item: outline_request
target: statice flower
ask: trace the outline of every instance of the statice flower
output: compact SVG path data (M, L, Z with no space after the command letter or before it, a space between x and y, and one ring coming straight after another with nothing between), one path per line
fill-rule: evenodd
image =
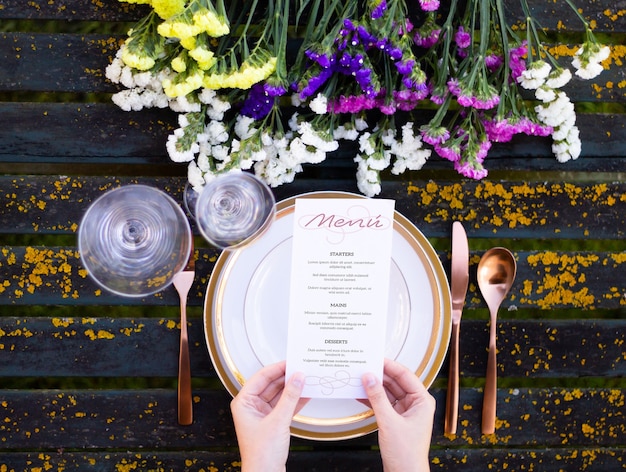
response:
M421 169L434 151L464 177L479 179L487 176L487 157L493 144L511 141L517 134L552 138L554 155L561 162L577 158L582 151L574 106L563 89L574 73L580 78L594 78L601 70L611 51L597 42L588 23L574 7L587 33L569 68L555 59L543 43L542 30L524 0L520 0L525 24L512 26L501 3L482 0L449 3L441 12L439 0L363 0L347 1L325 0L297 4L291 0L266 2L230 1L228 11L223 0L119 0L144 4L150 12L129 30L128 36L106 69L106 78L119 88L111 98L122 110L133 112L149 108L168 108L178 115L178 123L168 137L165 147L172 161L186 163L189 182L196 191L222 173L252 170L272 187L292 182L306 167L331 159L343 141L357 149L355 160L357 186L364 195L373 196L381 192L381 173L400 174ZM290 30L301 34L301 44L287 53Z

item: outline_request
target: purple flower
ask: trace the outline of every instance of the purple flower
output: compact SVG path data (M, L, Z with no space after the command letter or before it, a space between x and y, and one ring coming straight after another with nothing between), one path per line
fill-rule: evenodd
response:
M519 126L517 124L509 122L508 119L496 119L485 121L484 124L486 135L489 140L495 142L508 142L512 139L514 135L520 132Z
M465 94L459 93L457 97L457 101L461 106L466 107L475 107L476 100L473 96Z
M474 97L472 106L477 109L486 110L491 109L497 106L500 101L500 97L496 94L486 98L480 97Z
M459 27L455 35L455 41L458 47L462 49L466 49L470 46L472 38L470 34L465 30L463 26L459 26Z
M495 54L489 54L491 55L487 55L485 59L485 63L488 69L492 72L496 71L502 64L503 62L503 57Z
M454 167L457 172L463 176L477 180L479 180L487 176L488 172L480 163L471 162L463 161L455 161Z
M395 65L397 69L399 74L404 75L408 75L412 72L413 68L415 65L415 61L412 59L405 61L399 61L395 62Z
M457 162L461 159L461 155L460 146L457 144L452 144L446 145L446 143L442 143L434 145L434 149L437 154L442 157L453 162Z
M526 63L524 59L527 53L527 45L525 40L523 44L516 48L512 48L509 52L509 66L511 70L511 77L513 81L517 81L517 80L522 74L526 69Z
M250 92L241 109L241 114L257 120L265 117L271 110L274 104L274 98L269 96L265 88L265 84L257 83L251 87Z
M381 0L372 11L371 14L371 19L375 20L381 18L384 14L387 8L387 5L386 0Z
M422 32L418 30L413 39L415 44L420 47L427 48L431 47L438 42L440 36L441 30L439 29L436 29L425 32Z
M439 0L419 0L420 6L423 11L434 11L438 10L440 4Z
M453 94L454 96L458 97L460 96L462 92L461 87L457 78L451 78L447 83L447 85L449 92Z
M433 146L436 146L442 144L450 138L450 132L446 128L442 126L437 127L433 127L426 125L421 128L422 133L422 137L423 141Z
M312 95L331 77L333 73L331 69L322 69L318 75L315 75L310 78L309 79L306 86L301 90L299 94L301 99L304 100Z

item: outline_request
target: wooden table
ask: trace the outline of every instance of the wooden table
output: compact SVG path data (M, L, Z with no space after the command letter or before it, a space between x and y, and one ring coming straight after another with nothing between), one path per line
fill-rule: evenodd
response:
M123 36L115 23L139 17L141 9L111 0L35 2L0 0L0 77L0 251L0 471L78 470L108 471L154 470L239 471L237 445L229 409L230 397L215 374L205 346L201 305L218 252L197 238L197 276L191 292L190 334L196 420L188 428L176 423L176 385L178 345L178 299L173 287L143 300L118 298L99 289L88 277L76 249L76 229L89 204L106 190L137 181L160 188L181 203L185 168L169 163L163 145L176 117L168 111L123 112L97 94L115 91L102 74ZM447 271L452 221L463 221L470 239L471 279L461 331L461 388L458 436L443 435L446 365L431 389L438 403L431 455L432 469L449 471L522 470L617 470L625 467L626 323L626 136L624 50L616 33L626 33L626 17L609 0L580 4L596 22L596 29L614 40L610 68L596 85L575 81L568 91L575 102L605 102L607 113L580 113L578 122L584 143L582 158L564 165L554 162L547 140L524 138L491 150L489 179L478 182L461 179L435 156L424 170L384 180L382 196L396 200L396 208L420 228L436 248ZM494 244L512 248L518 262L517 282L505 301L498 324L499 360L498 420L495 435L480 435L480 417L486 360L488 313L476 286L475 269L482 252ZM353 440L333 442L293 441L289 470L381 470L375 433ZM356 190L350 152L339 153L331 163L308 169L294 184L276 188L277 200L311 190ZM552 6L537 2L548 28L570 23L564 14L552 15ZM100 21L92 33L84 33L84 21ZM48 33L50 22L58 32Z

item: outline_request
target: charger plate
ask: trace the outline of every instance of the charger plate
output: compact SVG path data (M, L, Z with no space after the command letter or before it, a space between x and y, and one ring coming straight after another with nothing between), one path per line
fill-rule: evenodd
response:
M208 285L204 309L205 337L212 362L224 386L235 397L245 380L265 365L285 359L286 353L293 218L296 198L365 198L360 195L341 192L313 192L278 202L276 219L267 232L252 244L233 251L224 251L217 260ZM403 364L415 372L428 388L438 374L447 352L451 327L451 302L447 278L437 254L423 234L408 219L395 211L385 355ZM294 436L316 440L336 440L354 438L375 431L377 427L372 410L356 400L342 399L312 399L293 420L291 430Z

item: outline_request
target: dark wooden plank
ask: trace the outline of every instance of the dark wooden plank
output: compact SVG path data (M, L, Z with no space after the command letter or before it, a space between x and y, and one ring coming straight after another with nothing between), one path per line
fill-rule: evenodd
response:
M623 13L623 4L616 2L589 0L577 0L572 2L591 25L595 32L617 33L626 31L626 19ZM563 1L546 2L542 0L528 0L527 4L533 17L537 19L541 27L549 31L555 31L561 33L565 31L581 31L582 27L579 19L575 12ZM507 15L511 23L525 24L526 15L522 9L522 2L515 0L505 0Z
M240 472L239 456L237 452L177 451L158 450L154 451L137 450L139 451L90 452L54 451L43 453L4 452L0 461L0 467L6 466L7 470L53 470L97 472L109 472L113 470L163 470L195 472ZM617 471L623 468L626 461L624 450L617 448L553 448L549 449L533 448L528 449L510 448L503 449L478 448L474 449L454 449L432 450L431 455L431 471L443 470L450 472L483 472L487 469L494 470L539 470L543 472L556 472L580 470L595 472ZM310 472L337 472L348 471L371 472L383 470L378 451L358 449L358 450L291 451L287 465L287 471Z
M179 329L178 320L169 318L90 318L77 316L73 318L40 317L22 318L0 316L0 360L0 377L176 377L177 371ZM508 320L499 321L497 327L499 356L498 361L499 375L520 378L552 378L593 376L611 378L626 376L626 359L623 347L626 343L626 320ZM488 340L488 317L486 313L483 320L462 320L461 331L460 368L463 377L485 377ZM207 351L202 318L193 318L188 322L193 377L216 377ZM444 367L438 377L446 378L448 370Z
M0 426L1 449L23 449L46 450L82 448L89 449L114 448L194 448L231 447L237 445L229 409L230 395L224 391L194 391L195 422L190 426L180 426L177 422L176 391L158 390L140 391L21 391L0 390L0 411L5 419Z
M612 449L603 447L591 449L583 448L579 449L559 448L555 447L547 449L499 449L495 448L461 449L450 448L442 451L432 451L431 456L431 471L470 472L482 472L486 470L503 471L507 470L516 471L535 471L548 472L581 471L597 472L616 471L623 469L626 462L626 454L622 448L616 448Z
M587 310L624 308L626 261L622 252L517 251L513 248L518 264L517 280L502 306L512 309L533 308L543 310L565 308L573 308ZM78 252L72 247L4 247L0 256L0 266L5 272L4 284L0 291L0 304L36 305L41 304L80 305L178 305L177 295L171 286L154 295L143 298L127 298L118 296L100 288L88 275L80 261ZM213 249L200 249L198 258L196 285L189 299L191 305L201 305L211 271L218 252ZM473 282L468 295L468 308L485 307L476 285ZM471 271L473 275L481 253L473 253ZM442 252L438 254L442 261L446 262L448 255Z
M0 33L0 60L2 64L0 71L0 91L75 92L111 92L117 90L105 77L105 69L115 55L123 37L103 35L50 34L42 33Z
M0 4L0 19L7 20L13 19L44 20L55 20L61 23L68 21L99 21L106 22L139 20L149 9L145 6L140 6L114 0L85 1L81 0L58 0L52 1L38 0L25 2L21 0L3 0Z
M0 357L4 359L0 368L0 377L176 377L178 372L178 358L180 325L178 319L164 318L88 318L84 317L68 318L15 318L3 316L0 320ZM206 346L202 319L194 318L188 321L192 373L194 377L216 377ZM114 309L106 309L109 315L114 314Z
M125 21L139 19L147 9L112 0L104 0L88 2L81 0L57 0L53 2L41 1L3 0L0 9L0 19L39 19L85 21ZM620 5L590 0L577 0L575 4L586 18L593 23L594 29L599 32L622 32L626 30L626 26L623 13L620 9ZM534 16L541 19L540 25L547 29L562 31L580 31L581 27L578 19L574 12L570 10L564 1L559 2L547 3L540 0L529 0L528 4ZM520 2L516 0L506 0L504 2L510 23L523 22L526 15L522 12Z
M0 425L1 449L35 449L82 448L91 449L112 448L135 449L171 448L202 449L233 447L236 443L229 407L230 396L224 391L194 390L196 416L192 426L178 426L176 419L176 391L156 390L130 391L22 391L0 390L0 407L4 420ZM461 389L458 435L446 437L442 434L445 399L445 390L432 391L438 403L432 444L456 448L471 446L528 447L608 447L620 445L626 431L623 413L625 391L617 389L521 389L499 389L498 394L498 414L495 434L484 436L480 431L482 391L475 389ZM375 444L375 433L355 440L324 443L323 447L337 447L346 448ZM319 446L318 441L293 440L294 446Z
M120 89L105 78L105 69L114 56L125 36L119 35L56 33L55 34L39 33L6 32L0 34L0 91L77 92L113 92ZM626 93L620 85L626 78L626 73L618 64L623 58L616 49L614 62L596 79L589 81L576 78L564 89L572 101L612 101L623 102L626 97ZM555 48L554 54L564 67L570 67L571 56L576 50L577 46L563 45Z
M602 183L593 182L571 183L560 180L524 181L474 180L421 180L417 174L413 181L410 174L405 180L383 181L381 197L396 199L396 209L409 219L429 237L449 237L452 221L459 220L465 224L469 237L494 238L545 238L610 239L621 240L626 236L626 183L617 181ZM141 183L163 189L181 204L185 178L146 178L83 176L44 176L0 176L0 233L74 234L84 213L93 200L109 189L133 183ZM278 200L302 193L319 190L354 190L355 181L302 179L274 190Z
M126 164L171 165L165 149L167 137L177 125L175 114L168 110L144 110L140 112L124 112L111 103L32 103L0 102L0 162L13 163L29 162L40 163L113 165ZM624 171L624 164L618 160L595 159L602 157L614 158L626 155L626 114L579 114L578 118L583 150L580 159L562 164L557 162L551 151L551 139L519 137L508 143L495 143L485 164L488 169L578 171ZM356 151L348 144L328 157L320 167L354 167L352 160ZM425 168L452 168L450 163L433 154ZM178 164L178 168L185 170L184 165ZM354 176L354 170L348 174Z
M110 166L122 164L171 164L165 148L166 139L176 123L176 115L168 110L147 110L137 113L126 113L112 104L48 103L0 103L0 124L1 128L0 159L5 161L39 163L53 162L70 164L75 163L90 163Z

